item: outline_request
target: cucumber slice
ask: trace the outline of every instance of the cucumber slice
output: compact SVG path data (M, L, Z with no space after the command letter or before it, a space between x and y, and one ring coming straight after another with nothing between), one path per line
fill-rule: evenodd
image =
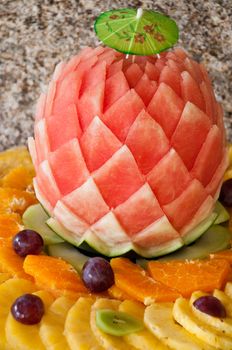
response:
M81 253L72 245L68 243L64 242L63 243L53 244L48 246L48 254L51 256L55 257L59 257L61 258L72 265L80 274L82 271L83 266L85 263L89 258L89 257Z
M96 311L96 324L99 329L105 333L115 336L123 336L132 333L140 331L144 329L144 324L139 320L126 313L117 311L115 311L108 309L102 309Z
M158 259L162 261L172 260L195 259L199 259L206 258L211 253L223 250L230 246L231 236L232 238L230 231L226 228L222 226L218 225L212 225L193 245L185 247L176 252L161 258L162 259Z
M45 211L40 204L36 204L29 207L24 213L22 217L23 223L25 227L25 229L30 229L35 231L39 233L43 239L45 245L53 244L63 242L63 239L57 235L54 231L49 228L46 223L49 217Z
M214 210L218 215L214 223L214 224L218 224L228 221L230 219L230 215L223 205L218 201L217 200L216 205Z

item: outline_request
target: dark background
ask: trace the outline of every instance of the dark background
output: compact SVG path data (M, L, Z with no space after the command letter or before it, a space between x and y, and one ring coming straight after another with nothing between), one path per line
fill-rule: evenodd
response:
M137 7L151 8L166 13L175 19L179 25L181 36L179 44L189 51L195 58L205 63L213 81L218 100L223 104L228 137L232 142L232 0L197 0L184 0L168 1L160 0L128 1L120 0L116 1L104 0L98 1L84 0L0 0L0 118L0 150L18 144L25 144L28 136L33 133L33 112L35 103L41 90L45 90L55 65L61 60L66 59L77 52L83 46L96 44L97 40L93 31L94 20L99 13L108 9L132 6Z

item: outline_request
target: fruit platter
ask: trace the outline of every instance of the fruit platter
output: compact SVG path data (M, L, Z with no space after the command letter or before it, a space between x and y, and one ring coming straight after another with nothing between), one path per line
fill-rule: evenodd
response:
M0 153L0 350L136 350L232 350L232 146L226 140L222 106L217 102L206 67L193 59L183 48L174 47L178 39L178 27L171 18L154 11L130 8L104 12L95 21L95 31L102 43L94 48L86 47L69 60L57 65L46 92L39 97L35 113L34 134L28 141L28 147L16 147Z

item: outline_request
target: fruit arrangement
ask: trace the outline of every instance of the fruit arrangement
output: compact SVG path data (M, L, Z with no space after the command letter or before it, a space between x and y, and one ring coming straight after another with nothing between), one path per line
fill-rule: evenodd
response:
M121 9L102 14L95 23L95 29L102 41L112 48L86 48L67 63L60 63L56 68L46 96L41 94L36 111L35 137L28 140L33 163L25 147L12 149L0 154L0 299L2 307L0 311L0 349L38 349L97 350L121 349L232 350L232 253L231 246L232 218L232 146L227 147L221 107L216 100L205 68L193 60L182 49L160 52L173 46L178 37L178 29L174 21L167 17L152 11Z
M8 217L7 226L0 226L0 298L2 306L0 313L0 348L7 349L107 349L177 349L218 349L231 349L232 345L231 329L232 325L232 279L231 275L232 253L231 249L225 250L232 238L227 228L219 225L212 226L196 243L177 252L177 261L167 256L157 260L137 260L139 265L126 258L111 258L110 263L104 258L87 256L54 234L49 235L49 229L46 223L48 217L39 204L31 204L36 202L31 186L33 171L26 188L19 189L14 177L17 173L13 155L20 159L25 172L32 167L28 153L24 147L0 153L0 168L6 169L1 174L1 185L3 206L0 215L0 222ZM214 248L203 242L200 247L199 243L209 232L212 239L212 232L219 237ZM196 244L195 254L203 254L206 259L186 260L190 249L194 250ZM230 219L222 209L219 216L221 221ZM228 187L230 167L224 176L227 180L222 187ZM23 158L28 156L28 164L23 164ZM7 178L11 180L6 188L4 184ZM142 268L141 264L146 265L146 269Z

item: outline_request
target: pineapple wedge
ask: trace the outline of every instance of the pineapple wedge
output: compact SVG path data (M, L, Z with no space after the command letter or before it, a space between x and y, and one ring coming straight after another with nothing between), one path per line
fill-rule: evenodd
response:
M1 284L10 279L11 278L11 274L2 272L1 274L0 272L0 284Z
M107 334L101 331L97 326L95 321L96 317L96 311L102 309L109 309L114 311L118 311L121 302L117 300L113 300L102 298L96 300L91 309L91 318L90 320L91 328L98 342L103 348L103 349L110 350L134 350L136 349L132 346L127 344L123 339L123 337L119 337Z
M227 282L226 287L225 285L225 290L224 290L226 295L231 298L232 298L232 283L231 282Z
M30 350L34 349L39 350L46 350L46 348L43 344L41 339L39 335L39 324L33 325L25 325L15 320L10 312L9 313L6 322L5 327L6 333L6 337L11 350ZM39 292L33 293L41 298L43 302L45 307L45 311L54 300L53 296L49 293L45 291L37 291Z
M214 350L216 349L199 340L175 322L172 316L173 308L173 303L156 303L149 306L145 309L144 317L144 321L149 330L163 343L168 346L172 349L179 350Z
M215 289L213 294L215 297L219 299L224 306L226 310L227 316L231 318L232 318L232 298L231 298L222 291L217 289Z
M4 350L5 349L9 349L8 345L7 347L7 342L5 330L5 326L6 320L10 310L11 306L15 300L16 299L21 295L27 293L31 293L35 291L36 289L35 285L31 282L27 280L21 279L13 278L6 281L0 285L0 306L1 304L0 313L0 349Z
M98 343L90 328L90 316L91 308L96 299L88 297L81 297L71 308L68 313L65 324L65 329L64 334L71 350L104 350Z
M137 332L131 333L127 335L124 336L124 340L129 344L140 350L149 350L153 349L160 350L168 350L169 348L160 342L149 330L145 328L144 330ZM135 301L128 300L124 300L119 306L119 311L127 313L132 316L136 318L141 320L143 323L145 307L142 304Z
M60 297L53 302L41 321L39 333L43 343L47 349L52 350L69 350L70 348L63 334L64 330L64 326L67 314L70 309L74 303L74 301L66 297Z
M208 295L207 293L203 293L198 291L193 293L190 299L190 304L193 314L202 322L206 324L211 327L215 328L215 330L220 334L218 335L227 336L232 336L232 319L228 317L222 319L218 317L214 317L207 314L198 310L199 309L195 308L193 304L195 300L203 296Z
M175 320L181 325L189 332L193 334L198 338L217 349L226 350L232 350L232 338L220 335L211 327L201 321L193 314L190 306L189 301L183 298L178 298L175 303L173 309L173 315Z

